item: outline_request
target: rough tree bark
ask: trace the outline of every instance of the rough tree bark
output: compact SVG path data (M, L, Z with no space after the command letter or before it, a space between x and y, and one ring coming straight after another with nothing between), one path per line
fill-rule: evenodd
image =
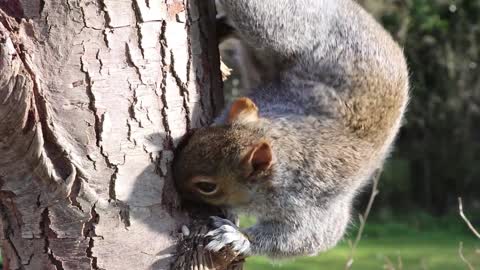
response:
M3 259L7 269L169 269L176 251L177 236L180 226L190 219L180 208L171 180L169 168L178 139L189 129L207 124L222 106L221 86L217 45L213 30L214 8L213 1L194 0L2 0L0 5L0 237Z

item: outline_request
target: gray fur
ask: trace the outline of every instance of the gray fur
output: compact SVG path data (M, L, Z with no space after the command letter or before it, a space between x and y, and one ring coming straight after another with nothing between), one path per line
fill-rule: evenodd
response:
M243 232L251 242L250 254L284 257L315 254L333 247L342 237L349 221L352 200L360 188L366 184L375 170L382 166L398 131L408 98L408 72L402 51L381 26L352 0L220 0L225 10L244 40L251 46L268 52L283 64L278 67L279 71L274 80L263 83L249 96L257 105L261 119L256 123L226 127L227 138L237 138L229 148L236 149L234 144L245 145L244 138L267 138L271 143L275 160L268 177L268 185L246 182L250 202L239 205L225 205L239 212L246 212L257 216L258 223ZM213 127L203 132L209 136L205 146L225 137L217 136L218 130ZM203 147L198 134L188 151L194 157L195 147ZM214 157L225 155L227 150L218 150L213 147L207 151ZM217 126L222 126L224 116L217 119ZM188 163L186 154L178 159Z

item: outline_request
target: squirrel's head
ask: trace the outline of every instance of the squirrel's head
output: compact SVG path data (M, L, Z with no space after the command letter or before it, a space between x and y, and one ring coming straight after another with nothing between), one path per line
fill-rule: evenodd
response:
M274 159L271 142L266 139L263 132L254 123L259 120L256 106L250 99L240 98L231 105L228 117L224 125L202 128L194 131L177 149L175 156L173 170L177 188L186 199L206 202L213 205L226 206L238 206L250 203L256 190L263 186L268 186L273 167Z

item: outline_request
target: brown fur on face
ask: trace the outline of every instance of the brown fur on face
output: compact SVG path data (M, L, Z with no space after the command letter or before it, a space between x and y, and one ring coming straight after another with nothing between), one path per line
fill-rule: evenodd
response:
M185 145L179 148L174 163L174 175L177 186L181 191L186 199L205 202L210 204L223 206L240 205L250 203L254 194L249 184L267 180L271 167L272 153L269 145L261 131L252 125L235 124L221 127L209 127L196 130ZM202 182L205 189L215 189L215 193L202 192Z

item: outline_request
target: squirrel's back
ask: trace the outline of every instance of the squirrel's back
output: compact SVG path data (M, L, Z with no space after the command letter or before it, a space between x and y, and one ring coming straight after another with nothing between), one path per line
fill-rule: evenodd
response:
M289 164L302 164L301 169L305 172L318 172L325 175L304 176L314 179L332 179L361 185L383 162L399 129L408 99L408 70L402 50L385 30L367 13L354 2L340 0L334 4L329 0L330 9L329 27L321 26L317 27L328 29L328 33L318 33L317 29L298 29L310 35L310 44L302 44L300 51L293 44L289 54L278 55L286 65L279 67L279 72L272 81L262 83L248 95L258 105L260 117L265 119L267 136L274 138L274 146L278 145L278 159L285 158ZM286 179L303 173L291 167L280 173ZM306 24L308 28L316 24ZM325 177L331 172L331 177Z
M249 94L260 109L260 116L274 121L291 119L296 122L306 121L305 125L311 125L314 117L319 123L316 124L335 122L348 135L368 142L384 151L392 142L397 132L408 101L408 70L402 50L385 30L367 13L354 2L341 0L334 4L328 3L332 12L329 30L325 37L322 33L317 38L314 29L305 29L313 36L310 44L311 50L296 51L285 61L286 65L282 67L273 81L261 84ZM337 17L335 13L344 13Z

